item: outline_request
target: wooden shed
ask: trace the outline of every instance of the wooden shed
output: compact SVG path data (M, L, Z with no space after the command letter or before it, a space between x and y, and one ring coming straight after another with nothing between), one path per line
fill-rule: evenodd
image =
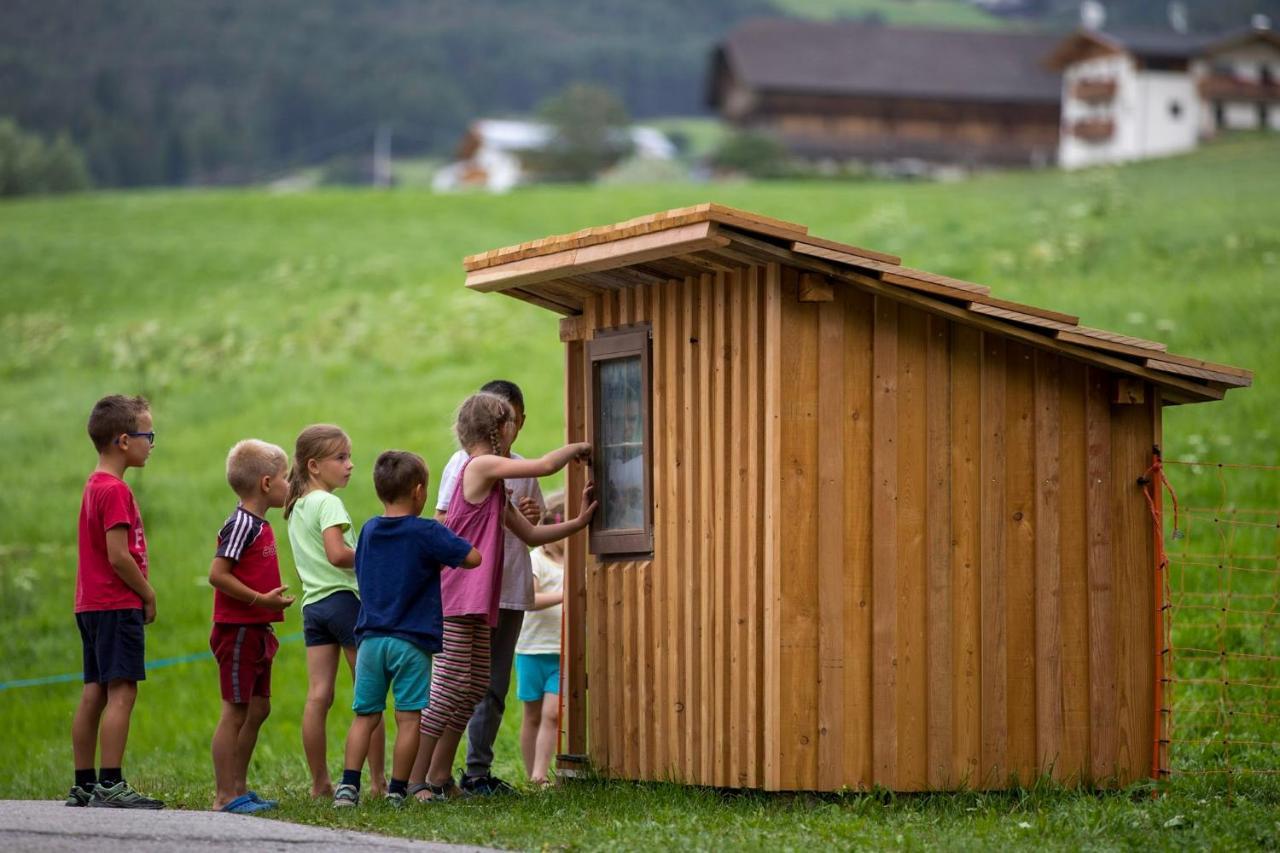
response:
M1004 786L1043 774L1100 785L1126 783L1151 773L1161 661L1157 641L1159 598L1153 520L1139 479L1152 463L1165 405L1221 399L1227 389L1251 384L1250 372L1168 353L1162 344L1081 326L1074 316L998 299L982 286L901 266L899 258L811 236L803 226L708 203L466 258L468 288L520 298L563 315L568 438L596 444L595 478L602 502L590 535L576 537L567 551L563 769L589 765L610 777L772 790L831 790L879 785L901 791ZM585 472L572 473L567 494L577 498Z

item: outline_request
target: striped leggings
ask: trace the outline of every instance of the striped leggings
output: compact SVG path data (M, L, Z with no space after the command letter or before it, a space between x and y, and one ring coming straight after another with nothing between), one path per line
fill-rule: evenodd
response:
M439 738L446 729L457 732L464 732L475 708L487 692L490 676L490 642L491 630L483 617L467 616L444 618L443 652L434 657L429 705L421 712L420 733Z

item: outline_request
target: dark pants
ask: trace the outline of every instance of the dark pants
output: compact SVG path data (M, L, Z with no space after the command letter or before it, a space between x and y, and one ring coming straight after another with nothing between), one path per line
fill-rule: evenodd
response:
M500 609L497 627L491 629L491 664L489 686L485 696L475 708L467 728L466 776L472 778L489 775L493 760L493 748L502 720L513 667L514 653L524 619L524 611Z

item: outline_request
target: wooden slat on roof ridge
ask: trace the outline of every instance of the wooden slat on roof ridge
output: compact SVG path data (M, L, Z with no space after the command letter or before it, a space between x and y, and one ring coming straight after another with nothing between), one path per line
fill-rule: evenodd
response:
M463 260L464 267L468 272L583 247L700 222L711 221L780 239L789 240L807 237L807 226L756 214L711 202L654 213L606 226L597 226L565 234L546 237L469 256ZM895 256L819 238L813 238L820 244L858 256L896 264L901 260Z

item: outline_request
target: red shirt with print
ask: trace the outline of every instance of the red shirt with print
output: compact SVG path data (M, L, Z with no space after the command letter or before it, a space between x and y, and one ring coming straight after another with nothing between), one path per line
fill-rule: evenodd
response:
M232 574L242 583L254 591L265 594L281 586L276 542L271 525L264 519L239 506L224 524L218 535L215 556L227 559L233 563ZM214 623L257 624L284 621L285 617L282 611L260 606L252 606L215 589L213 619Z
M106 531L118 526L127 526L128 548L145 578L148 573L145 535L139 510L131 490L123 480L108 473L97 471L90 476L84 491L79 519L77 576L74 612L83 612L143 608L141 597L125 584L107 558Z

